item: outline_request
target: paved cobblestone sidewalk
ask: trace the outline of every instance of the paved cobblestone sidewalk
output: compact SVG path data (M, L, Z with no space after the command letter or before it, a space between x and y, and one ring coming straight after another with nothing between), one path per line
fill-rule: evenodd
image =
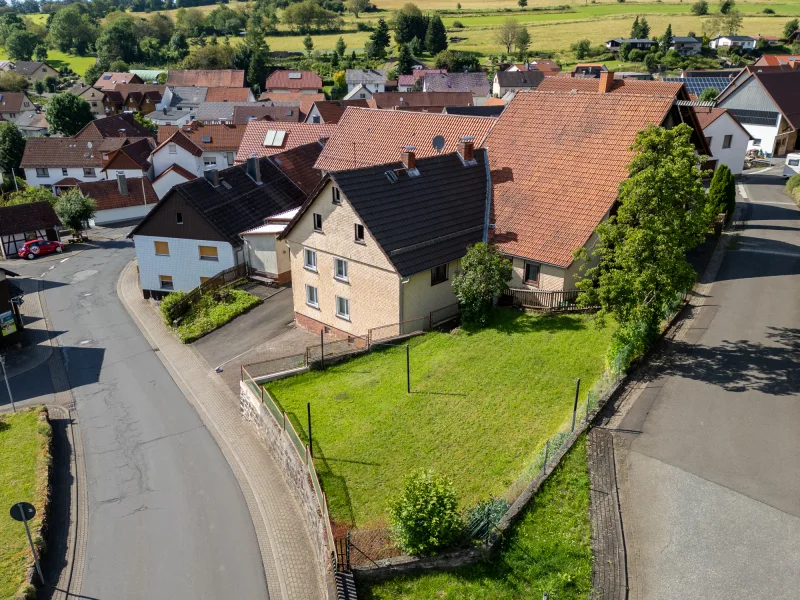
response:
M193 405L220 447L238 480L252 517L260 547L271 600L312 600L326 598L326 578L315 558L310 535L300 511L279 467L252 431L242 423L237 398L193 347L181 344L163 323L151 304L142 298L133 261L122 271L117 291L124 305L156 351L174 379Z

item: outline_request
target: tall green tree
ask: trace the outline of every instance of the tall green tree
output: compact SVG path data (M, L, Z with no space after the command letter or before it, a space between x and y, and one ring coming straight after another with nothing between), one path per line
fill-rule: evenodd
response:
M21 61L30 61L37 46L41 43L41 39L34 34L27 31L16 31L10 35L6 41L6 49L10 58Z
M55 13L49 27L49 38L51 43L62 52L68 52L74 49L81 49L85 50L96 41L98 34L98 29L90 16L82 11L78 3L66 6Z
M576 258L591 259L577 285L581 292L579 299L581 303L601 306L600 315L612 315L620 325L615 337L615 349L629 343L634 346L634 353L642 351L657 334L661 321L679 293L688 290L695 280L694 270L686 259L686 254L702 240L713 218L714 210L709 207L699 166L704 157L697 157L692 139L693 129L684 124L671 129L651 126L639 133L632 147L635 153L628 167L629 177L620 184L618 198L618 212L597 227L598 242L589 253L584 249L576 252Z
M641 31L640 26L639 16L637 15L633 23L632 28L630 32L630 38L635 39L639 39Z
M306 35L303 41L304 46L307 54L310 57L313 51L314 45L313 40L310 34Z
M672 45L673 41L673 35L672 31L671 24L668 24L667 28L660 40L660 50L665 53L669 51Z
M721 0L720 5L720 14L728 14L734 8L735 4L735 0Z
M531 36L526 26L520 26L520 29L517 35L515 42L515 46L518 52L521 55L527 51L530 45L531 41Z
M24 151L26 142L25 138L15 123L10 121L5 121L0 123L0 169L4 175L10 175L13 168L15 173L20 174L20 164Z
M800 19L794 18L787 22L784 27L783 31L783 35L784 39L788 39L792 34L800 28Z
M122 60L129 63L137 61L140 56L139 40L136 33L132 19L128 17L122 17L112 22L97 39L96 46L98 62L105 64L109 64L115 60Z
M62 93L53 97L45 110L46 118L52 133L58 133L68 136L74 135L94 119L89 103L83 99L71 93Z
M386 49L389 45L390 41L388 25L384 19L380 17L375 30L370 37L371 47L370 58L385 58L386 54Z
M43 44L38 44L34 50L34 56L33 54L35 60L41 62L45 62L48 57L48 52L47 47Z
M482 242L468 248L461 264L463 270L453 278L453 289L461 305L463 320L468 323L483 325L488 321L492 306L494 297L501 295L512 275L512 268L511 261L501 255L494 246Z
M396 68L398 75L408 75L412 73L413 60L409 49L406 44L401 44L398 48L398 56Z
M180 31L176 31L170 39L169 46L169 53L172 59L178 61L182 60L189 54L189 46L184 33Z
M337 41L335 46L335 50L339 57L343 59L347 48L347 45L342 37L340 36Z
M641 39L647 39L650 35L650 27L647 21L646 17L643 16L639 23L639 31Z
M395 41L398 45L410 43L414 36L414 31L412 19L409 15L399 10L395 15L394 20L394 31Z
M426 35L425 42L428 52L435 55L447 48L448 44L446 32L444 25L439 15L435 14L430 18Z
M84 197L80 191L76 188L71 188L70 190L60 195L56 201L55 206L55 211L62 223L76 234L78 234L88 227L89 220L93 217L96 211L96 203L93 199Z
M495 32L495 39L500 45L505 46L507 55L511 53L511 49L515 44L521 28L519 22L515 19L511 18L507 18L501 26Z
M715 171L710 184L708 192L708 199L709 209L716 213L728 212L731 207L731 200L729 197L729 186L728 179L733 177L728 165L721 164ZM735 208L735 186L733 192L733 205Z

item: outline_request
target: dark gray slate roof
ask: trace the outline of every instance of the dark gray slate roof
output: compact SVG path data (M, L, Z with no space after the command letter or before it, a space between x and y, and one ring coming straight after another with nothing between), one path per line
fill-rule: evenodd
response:
M332 177L401 275L405 277L460 258L465 254L467 247L482 240L488 187L485 149L475 150L476 163L467 167L456 152L416 160L419 177L410 177L401 171L396 182L391 182L386 173L403 167L401 162L332 173Z
M469 106L465 107L457 106L446 106L443 113L454 115L474 116L493 117L499 117L502 113L505 107L504 105L493 105L485 106Z
M265 218L281 212L300 207L305 199L303 192L266 157L259 160L262 181L261 185L256 184L247 174L246 163L219 171L220 186L214 187L204 176L173 187L139 224L131 232L128 237L135 235L147 221L158 216L160 209L173 194L179 194L222 236L234 247L243 244L238 234L263 223Z
M521 87L534 89L543 81L545 76L543 72L539 71L497 71L496 75L499 85L503 87Z

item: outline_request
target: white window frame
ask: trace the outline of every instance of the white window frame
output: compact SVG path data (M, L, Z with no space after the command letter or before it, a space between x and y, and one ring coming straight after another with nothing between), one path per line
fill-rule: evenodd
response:
M209 166L215 166L217 165L217 161L216 157L207 156L203 156L204 166L208 167Z
M753 146L760 147L761 145L762 140L760 139L754 139L753 142Z
M303 248L304 258L304 268L310 271L317 272L317 255L316 251L308 248Z
M335 308L336 316L344 320L350 321L350 310L349 299L341 296L335 296ZM344 313L340 311L340 301L343 301L347 312Z
M88 167L84 167L83 170L83 176L86 177L91 177L93 178L97 176L96 173L96 169L94 168Z
M168 153L171 154L177 154L177 144L173 143L169 143L171 144L168 144Z
M730 135L725 135L723 138L723 143L722 148L725 149L729 149L732 147L733 135L729 134Z
M305 284L306 302L307 305L313 308L319 309L318 288L309 284ZM314 298L312 301L310 294L312 289Z
M339 281L349 282L349 268L348 261L345 259L337 257L334 257L334 278ZM342 275L339 274L339 265L342 265Z
M68 169L66 168L62 168L62 176L65 176L65 178L68 174Z
M39 178L45 178L49 177L49 169L47 168L36 168L36 177Z

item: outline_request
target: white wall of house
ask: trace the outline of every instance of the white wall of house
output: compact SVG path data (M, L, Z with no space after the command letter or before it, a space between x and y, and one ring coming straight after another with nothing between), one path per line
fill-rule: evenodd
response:
M141 286L143 290L161 291L166 292L171 291L161 288L160 275L172 276L173 291L179 290L188 292L198 286L203 278L211 277L226 269L235 266L236 262L234 249L228 242L135 235L134 240ZM198 246L217 246L218 260L201 260ZM169 243L169 256L155 255L155 241Z
M102 166L93 167L94 171L94 176L89 176L85 175L84 168L67 167L63 168L59 167L48 167L46 176L38 176L36 168L25 168L24 170L28 186L51 186L61 180L68 177L74 178L80 181L84 181L89 182L116 178L116 173L101 172ZM126 177L141 177L145 174L140 170L125 170Z
M429 317L431 312L454 304L458 302L452 287L453 276L460 270L460 259L448 263L448 280L432 286L432 276L431 269L409 276L401 286L402 302L402 321L417 320L406 328L406 332L416 330L423 321Z
M203 169L207 166L215 166L220 170L234 165L236 150L231 151L221 151L203 152L202 158L201 169L197 174L202 176Z
M192 116L195 114L195 110L189 110L187 107L182 114L174 114L174 111L168 115L164 115L161 111L155 111L147 115L155 125L173 125L180 126L188 124L192 120Z
M178 165L192 173L197 174L202 174L203 168L203 164L202 157L198 157L176 144L166 144L151 155L151 160L153 167L153 174L156 178L167 169L173 165Z
M319 93L319 89L300 89L278 88L269 88L264 90L265 92L272 93L286 93L309 94L315 94ZM252 97L249 101L255 101Z
M272 233L252 234L242 236L245 242L248 263L253 270L276 276L291 272L291 256L285 242L277 239L278 234Z
M751 50L755 48L756 40L738 41L732 41L726 37L722 37L715 40L711 40L709 43L709 47L713 49L720 47L740 47L744 49Z
M385 92L385 83L348 83L348 92L352 92L359 85L363 85L367 92L374 93L380 93Z
M317 123L322 123L321 116L318 109L315 104L308 114L305 122L310 124Z
M163 198L174 186L187 181L183 176L171 170L170 172L152 183L155 192L159 200Z
M563 268L558 267L533 261L527 261L518 257L512 257L512 279L508 283L510 288L547 290L548 291L570 289L572 287L565 287L565 281L567 278L567 270ZM538 284L530 284L524 280L525 272L525 264L529 262L539 266L539 277Z
M151 201L151 203L127 207L103 210L97 211L94 218L89 221L91 226L108 224L113 223L127 221L139 220L145 216L157 204Z
M744 167L744 160L749 143L749 137L729 114L723 114L712 122L703 132L705 137L711 140L710 146L713 159L717 160L719 164L726 164L734 175L740 174ZM729 148L724 148L726 135L731 136Z
M363 99L368 100L372 99L374 91L366 88L367 87L360 87L354 86L353 89L350 89L347 95L344 96L343 100L354 100ZM383 92L385 90L381 89L377 91ZM379 86L382 88L384 86Z
M778 128L777 124L772 126L745 124L742 125L748 132L752 138L748 143L747 150L755 149L763 151L767 153L772 153L774 148L775 140L778 134Z

